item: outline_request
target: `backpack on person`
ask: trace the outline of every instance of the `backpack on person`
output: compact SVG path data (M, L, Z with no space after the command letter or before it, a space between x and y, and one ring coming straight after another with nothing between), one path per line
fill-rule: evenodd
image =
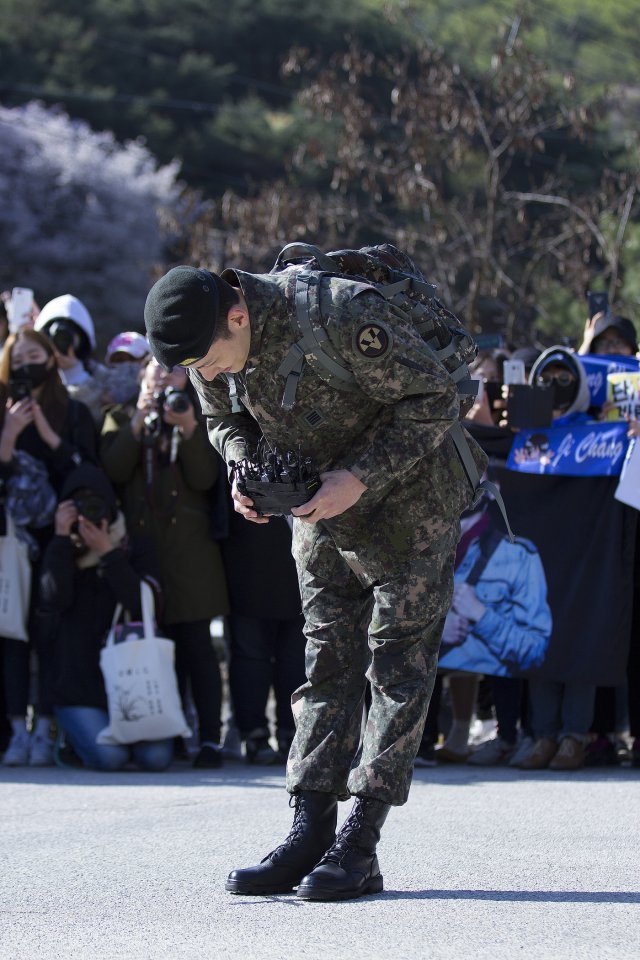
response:
M292 265L303 266L296 280L296 310L291 322L294 332L300 338L292 347L279 371L288 378L282 407L289 410L294 406L297 381L306 362L320 378L337 389L348 390L356 389L355 377L329 341L323 327L319 298L321 284L324 277L333 276L365 282L406 315L424 340L431 354L455 381L463 404L470 406L477 392L477 382L470 378L468 366L476 357L477 349L473 339L460 322L436 297L436 287L429 283L407 255L390 244L324 253L311 244L292 243L282 249L271 272L276 273Z
M406 315L422 338L429 353L446 371L456 384L460 401L460 418L449 431L473 491L475 505L487 491L495 497L502 512L508 532L512 536L499 490L490 481L482 481L460 421L470 409L477 393L478 381L470 378L469 365L477 356L477 347L472 337L460 322L436 297L436 287L427 280L408 255L391 244L326 252L310 244L290 243L281 250L271 271L277 273L291 266L301 267L296 277L295 308L290 317L295 340L277 372L286 378L282 406L290 411L295 405L298 382L306 364L323 380L337 390L352 391L358 389L355 376L331 343L324 327L320 306L321 283L326 276L334 276L366 283Z

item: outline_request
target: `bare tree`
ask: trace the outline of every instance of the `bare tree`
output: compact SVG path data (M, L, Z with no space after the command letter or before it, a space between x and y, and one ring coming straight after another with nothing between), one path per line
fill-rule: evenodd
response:
M267 267L277 247L292 240L311 239L326 247L390 241L408 250L438 285L444 299L473 329L502 328L514 341L530 337L536 317L553 334L567 333L567 318L552 316L554 290L581 301L592 277L598 273L614 297L621 287L621 253L628 224L638 217L638 176L615 170L598 143L598 111L583 107L570 81L561 90L545 68L515 37L495 57L488 75L473 79L443 54L422 43L394 59L380 59L355 45L326 63L314 60L307 50L292 50L283 71L303 75L300 104L312 119L314 134L302 139L291 159L288 179L244 197L229 192L209 217L217 232L220 256L260 268Z
M40 304L55 296L70 292L83 300L95 319L99 339L104 343L118 330L141 327L144 302L155 263L165 259L165 238L158 222L158 208L175 204L179 195L176 164L160 167L141 143L118 144L110 133L94 133L84 122L72 121L66 114L32 103L18 109L0 109L0 237L3 251L0 280L3 287L32 286Z

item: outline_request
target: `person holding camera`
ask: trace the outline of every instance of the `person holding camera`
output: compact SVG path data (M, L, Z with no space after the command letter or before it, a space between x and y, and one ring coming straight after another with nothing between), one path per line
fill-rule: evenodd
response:
M135 403L138 396L142 369L150 357L150 348L148 342L144 336L134 331L123 331L115 336L108 344L105 353L106 375L106 386L103 399L107 408L112 405L120 404Z
M216 480L219 460L207 441L206 432L198 420L187 387L187 374L178 367L167 373L153 358L144 366L140 390L135 406L117 406L108 411L102 431L101 458L108 476L117 487L131 534L150 534L158 551L164 599L163 631L176 645L176 669L183 693L188 681L198 719L200 748L193 764L198 767L219 767L223 761L220 745L221 723L221 681L219 665L210 637L210 619L228 613L227 587L219 547L210 536L209 493Z
M35 322L35 329L45 334L51 342L61 378L70 395L85 404L90 410L96 424L100 427L104 414L105 393L107 386L107 369L91 357L96 345L94 322L86 306L74 295L64 294L48 302L41 310Z
M40 608L44 614L57 617L57 626L52 638L51 660L53 664L52 695L56 718L76 754L88 768L119 771L132 759L144 770L165 770L172 760L173 744L171 739L130 744L99 744L96 737L109 723L106 694L100 667L100 653L117 604L121 604L133 620L140 619L140 582L144 577L157 589L157 559L150 538L127 538L124 517L118 510L114 492L104 472L92 464L83 464L70 474L63 486L55 517L55 533L46 550L41 571Z
M0 440L0 481L6 484L20 467L18 452L25 452L44 465L49 483L58 494L67 475L84 459L96 460L96 443L95 428L89 411L83 404L70 398L60 379L52 346L46 337L26 326L8 337L0 361L0 380L9 394ZM49 691L49 661L46 643L46 624L36 615L38 563L38 559L33 563L29 627L30 644L8 638L3 639L3 655L7 706L13 730L12 738L2 761L8 765L45 765L52 762L52 743L50 737L52 707ZM37 719L32 737L27 730L26 715L29 702L30 654L32 645L36 651L38 662L38 688ZM53 526L49 523L42 526L34 524L25 527L40 556L53 534Z

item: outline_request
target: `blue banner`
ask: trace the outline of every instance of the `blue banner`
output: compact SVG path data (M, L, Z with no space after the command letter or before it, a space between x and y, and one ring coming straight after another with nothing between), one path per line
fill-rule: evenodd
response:
M602 406L607 399L607 376L612 373L627 372L640 372L640 361L632 357L609 356L586 354L575 357L581 362L585 370L590 391L592 406Z
M514 439L507 462L507 468L517 472L540 475L592 476L615 476L620 474L628 444L626 422L585 422L540 429L520 431Z

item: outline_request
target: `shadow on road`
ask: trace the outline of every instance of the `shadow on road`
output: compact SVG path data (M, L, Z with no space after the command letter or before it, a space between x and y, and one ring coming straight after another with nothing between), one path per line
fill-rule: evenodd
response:
M428 768L419 768L414 771L413 781L419 783L433 783L451 786L469 786L482 782L548 781L581 783L635 781L640 780L640 768L626 766L584 768L574 771L557 771L546 769L529 771L501 766L495 767L477 767L462 765L440 765Z
M174 763L168 770L161 772L144 772L134 768L111 772L97 771L84 768L32 768L28 767L6 768L0 767L0 783L25 784L37 784L53 786L133 786L169 786L190 788L205 786L216 786L270 789L284 790L284 768L262 768L248 767L240 763L232 763L218 770L195 769L184 764Z
M94 786L101 784L119 786L177 786L187 788L208 785L215 786L284 789L284 767L254 767L237 760L230 760L219 770L198 770L185 763L175 762L165 772L142 772L134 767L116 772L101 772L83 768L59 767L40 768L22 767L12 768L0 766L0 783ZM447 786L473 786L483 782L553 781L558 782L585 783L640 781L640 768L623 767L589 768L571 772L545 770L525 771L504 767L491 767L481 768L464 765L415 769L413 779L416 784L435 784Z
M521 891L499 890L435 890L403 891L389 890L380 895L379 899L396 900L466 900L547 903L553 902L566 903L625 903L640 904L640 892L608 891L595 892L585 891Z

